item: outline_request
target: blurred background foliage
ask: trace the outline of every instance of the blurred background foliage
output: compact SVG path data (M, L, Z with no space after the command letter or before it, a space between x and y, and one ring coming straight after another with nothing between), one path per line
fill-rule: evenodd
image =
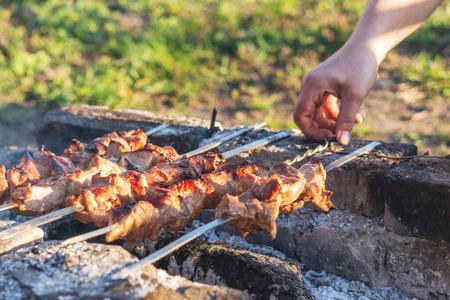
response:
M218 106L229 112L231 122L238 124L252 123L256 119L267 121L272 128L281 129L295 126L291 119L292 108L301 85L302 76L338 49L350 35L366 1L324 0L241 0L237 1L225 0L109 0L105 1L89 0L3 0L0 9L0 101L4 108L13 105L43 110L78 104L104 105L114 108L131 108L165 114L204 117L204 112ZM445 4L415 33L394 50L414 57L409 63L390 63L389 75L395 83L404 82L425 92L430 102L436 97L450 99L450 75L449 68L450 21L449 6ZM3 120L10 118L8 112L0 111ZM360 130L360 135L365 136L368 130ZM287 111L288 117L279 110Z

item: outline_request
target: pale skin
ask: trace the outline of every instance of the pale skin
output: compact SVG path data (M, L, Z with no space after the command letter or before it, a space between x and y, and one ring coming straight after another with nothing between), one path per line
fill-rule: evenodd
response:
M294 108L294 120L306 137L318 141L322 141L327 137L335 135L340 144L346 145L350 142L351 134L354 124L362 122L362 117L358 112L361 105L376 81L378 67L388 52L425 22L443 0L368 0L363 13L358 22L351 36L343 46L333 55L303 77L301 90Z

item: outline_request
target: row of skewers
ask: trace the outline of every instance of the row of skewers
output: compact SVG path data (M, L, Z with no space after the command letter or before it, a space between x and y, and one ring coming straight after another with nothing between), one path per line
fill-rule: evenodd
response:
M101 229L96 233L70 239L62 243L68 244L105 233L107 242L121 239L133 242L147 237L154 240L163 231L175 231L183 228L205 209L216 209L216 219L227 222L244 236L253 231L266 230L273 239L276 234L276 220L279 214L288 214L301 208L305 202L311 202L326 214L335 207L330 200L331 192L325 189L326 172L320 162L313 160L297 169L286 163L280 163L267 170L256 162L245 161L240 164L226 164L226 159L238 153L289 135L289 133L281 133L268 140L255 142L238 149L221 154L193 152L180 156L171 146L161 147L148 143L147 135L139 130L126 132L111 133L87 143L74 140L60 157L43 149L35 160L27 152L17 167L7 170L0 165L0 202L7 202L0 207L6 208L17 214L36 216L63 207L76 219L84 223L92 222ZM11 228L0 233L0 241L16 233L18 228Z
M178 155L172 147L161 147L147 143L147 137L141 130L108 134L89 143L83 143L73 140L61 157L42 149L39 158L33 159L29 154L25 154L18 166L6 171L2 165L0 179L2 189L1 198L13 213L38 216L55 208L67 207L72 209L73 217L85 223L93 222L98 227L110 226L111 230L106 237L108 242L119 238L134 242L148 236L153 239L163 230L177 230L182 228L205 208L215 208L225 195L230 200L229 196L238 196L257 183L259 187L270 173L259 165L247 162L241 165L228 165L224 162L226 156L210 153L195 155L190 157ZM8 237L8 231L0 233L2 238ZM328 206L333 207L328 198Z

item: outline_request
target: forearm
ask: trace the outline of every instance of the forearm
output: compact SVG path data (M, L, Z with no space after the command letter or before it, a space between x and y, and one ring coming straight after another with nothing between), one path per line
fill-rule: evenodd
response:
M443 0L368 0L364 11L352 35L343 48L365 47L371 50L380 65L387 52L393 48L404 39L417 29L433 12Z

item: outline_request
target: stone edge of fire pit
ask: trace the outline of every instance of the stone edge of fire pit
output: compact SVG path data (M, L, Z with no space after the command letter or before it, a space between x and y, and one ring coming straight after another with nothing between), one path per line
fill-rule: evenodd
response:
M0 257L0 286L4 287L0 292L0 298L29 299L37 298L42 299L58 299L62 296L72 299L187 299L195 300L206 299L236 300L245 299L251 299L247 293L232 288L212 286L193 282L179 276L172 276L161 270L150 265L135 273L130 275L126 280L112 282L108 274L126 264L137 261L135 257L120 246L86 243L81 243L63 247L54 242L46 242L41 244L29 247L23 247L14 252L6 253Z
M406 161L399 164L387 173L386 178L385 224L388 229L399 234L425 238L440 242L450 242L450 160L445 158L439 159L427 159L421 158L410 161Z
M125 109L115 110L100 106L79 105L81 106L68 107L51 111L46 114L42 120L36 132L36 139L39 147L43 144L46 149L60 155L64 150L72 139L77 139L84 142L98 137L113 131L134 130L139 129L147 131L156 127L162 124L171 124L168 128L156 133L151 136L151 143L158 145L170 145L182 153L190 151L196 148L201 141L206 137L209 126L209 122L194 118L163 116L147 112Z

